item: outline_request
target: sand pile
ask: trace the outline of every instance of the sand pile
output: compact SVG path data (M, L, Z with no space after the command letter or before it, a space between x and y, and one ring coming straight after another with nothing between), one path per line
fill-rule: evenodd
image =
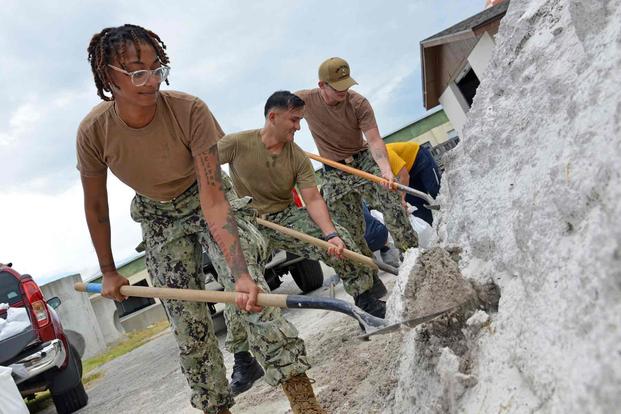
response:
M476 293L469 283L464 279L459 270L458 265L447 250L437 247L426 251L419 255L418 259L410 273L404 294L405 300L405 306L404 313L407 319L434 312L457 305L465 305L462 308L471 308L476 305ZM465 312L461 309L451 313L461 313Z
M472 372L477 348L475 340L481 330L489 328L490 312L497 311L501 292L492 281L482 284L464 278L459 268L459 257L462 249L435 247L424 252L414 248L408 252L388 303L388 317L393 321L418 317L455 306L452 310L430 322L421 325L414 330L403 329L404 341L402 352L405 356L399 370L399 382L395 395L395 404L389 409L396 413L410 412L443 413L453 411L457 399L469 388L478 383L478 378Z
M621 401L621 324L621 202L621 143L617 132L621 127L621 2L584 0L512 0L494 40L496 47L488 67L477 75L481 81L460 137L460 144L444 156L445 172L438 200L443 208L434 219L441 246L459 245L463 250L459 266L465 278L484 283L492 278L503 292L497 313L475 312L463 326L463 349L451 342L442 348L444 338L426 326L406 335L394 412L525 413L618 412Z
M455 307L455 309L422 326L419 341L432 347L434 352L441 347L448 347L458 355L466 355L468 351L465 334L462 330L466 325L467 320L479 309L484 310L497 309L499 297L498 288L491 282L486 285L481 286L472 281L465 280L461 273L457 262L459 249L455 248L447 250L440 247L435 247L420 254L409 275L404 294L405 301L404 312L404 318L408 319L440 311L447 308ZM482 293L480 298L478 292Z

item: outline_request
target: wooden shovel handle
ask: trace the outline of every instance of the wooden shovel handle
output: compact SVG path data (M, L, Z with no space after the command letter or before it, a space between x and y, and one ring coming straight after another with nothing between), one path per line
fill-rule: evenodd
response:
M384 178L375 175L332 160L307 152L305 152L309 158L343 171L360 177L379 184L384 184L389 181ZM392 187L395 190L403 191L414 196L425 200L429 205L433 205L435 201L432 197L425 193L404 185L393 180Z
M383 178L367 172L362 170L360 170L344 164L307 152L306 151L306 155L310 158L335 168L349 173L379 184L383 184L388 181Z
M260 218L257 218L257 222L262 225L278 232L309 243L323 249L327 250L327 249L333 246L327 242L298 231L282 226ZM378 267L376 264L371 258L344 248L343 256L351 260L367 266L378 271Z
M201 302L236 304L235 303L237 292L218 291L166 288L162 288L135 286L124 286L120 288L120 293L125 296L166 299ZM257 300L257 304L261 306L269 306L287 308L287 295L260 293ZM101 289L101 284L74 283L74 290L81 292L89 292L93 293L97 292L97 288Z

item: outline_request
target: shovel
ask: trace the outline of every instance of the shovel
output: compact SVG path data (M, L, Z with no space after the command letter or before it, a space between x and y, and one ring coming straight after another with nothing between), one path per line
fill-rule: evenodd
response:
M325 158L308 152L305 154L310 158L332 167L382 185L388 181L383 178L367 172ZM397 182L392 182L392 188L396 190L403 191L409 194L422 199L426 201L428 204L423 206L432 210L439 210L440 207L431 196L423 192L414 189Z
M327 249L333 246L325 241L295 230L277 224L257 217L257 222L262 225L276 231L302 241L307 242L320 248L328 250ZM344 249L343 256L351 260L367 266L375 270L379 269L385 271L394 275L398 275L398 270L394 267L347 249Z
M365 339L374 335L392 332L403 325L412 328L420 324L431 320L455 308L455 306L444 310L413 319L392 324L383 319L373 316L352 304L338 299L318 297L311 297L300 295L291 295L258 293L257 305L294 309L318 309L339 312L347 315L357 320L364 328L365 333L359 337ZM235 304L237 292L165 288L161 288L134 286L121 286L120 293L125 296L167 299L202 302ZM78 292L101 293L102 287L101 283L75 283L74 288Z

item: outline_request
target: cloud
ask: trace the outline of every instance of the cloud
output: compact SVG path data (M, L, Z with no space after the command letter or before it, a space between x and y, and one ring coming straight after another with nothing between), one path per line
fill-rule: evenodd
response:
M269 0L262 2L233 1L177 2L154 0L84 2L76 0L66 0L61 8L53 2L29 2L18 0L4 0L0 17L0 48L4 56L0 72L3 98L0 102L0 151L3 161L0 177L0 215L4 235L10 234L10 241L0 241L1 260L14 260L18 269L40 275L92 268L97 265L83 217L80 185L75 165L75 135L79 122L98 101L85 49L92 35L105 27L133 23L152 29L166 42L172 62L171 88L189 92L204 99L227 132L262 127L262 108L268 96L277 89L297 90L316 86L318 64L329 56L342 56L350 62L353 76L361 83L356 89L367 96L374 107L382 133L388 132L421 115L419 41L481 10L483 0L365 2L333 1L294 2ZM116 180L110 179L110 208L113 219L113 249L118 260L133 254L133 243L140 239L138 226L129 219L128 204L133 192ZM304 149L316 152L315 144L305 126L295 139Z
M10 116L8 131L3 133L0 137L0 146L7 146L11 145L21 137L25 136L30 131L37 125L37 122L40 118L40 114L37 110L37 107L31 102L28 101L21 104Z
M0 187L6 191L39 191L45 193L52 193L65 190L78 176L75 167L75 136L78 123L88 107L92 106L96 101L86 89L77 90L60 90L52 96L44 97L36 95L30 97L19 105L11 114L8 130L0 132L0 146L5 154L10 154L3 159L3 172L0 176Z
M39 192L3 192L0 207L0 217L2 217L2 236L0 240L0 262L12 262L17 270L22 273L29 273L38 279L49 280L55 275L68 272L81 272L85 275L97 270L97 259L87 229L83 208L83 199L81 185L76 183L64 191L53 194L43 194ZM135 253L134 248L141 240L140 226L129 219L129 206L133 193L129 188L113 177L109 177L108 184L112 233L112 242L115 247L115 260L119 262Z

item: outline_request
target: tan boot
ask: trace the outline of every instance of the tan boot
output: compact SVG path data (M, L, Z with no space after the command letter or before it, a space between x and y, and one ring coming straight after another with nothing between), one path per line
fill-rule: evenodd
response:
M290 378L282 384L283 389L290 402L291 408L294 414L328 414L319 404L315 396L310 379L308 378L306 374L301 374Z

